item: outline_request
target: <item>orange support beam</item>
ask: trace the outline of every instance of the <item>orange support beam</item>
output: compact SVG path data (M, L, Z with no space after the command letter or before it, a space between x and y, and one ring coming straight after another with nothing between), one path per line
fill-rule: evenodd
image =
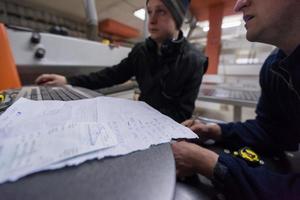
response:
M236 13L233 9L236 2L236 0L192 0L191 3L190 9L192 14L196 17L198 21L204 21L209 19L209 7L212 7L210 6L218 4L220 3L224 3L224 16L235 15Z
M219 59L221 50L221 40L222 28L222 24L224 9L224 3L220 3L212 5L209 8L209 29L210 27L208 34L206 50L206 54L209 58L209 65L207 74L217 74L218 72Z
M100 21L98 27L99 27L99 31L102 32L116 36L118 36L124 38L136 38L140 36L140 34L139 30L136 29L127 25L121 23L115 20L111 19L106 19L102 21Z
M4 25L0 23L0 53L1 57L0 62L0 90L3 90L11 88L17 88L21 87L21 83L19 77L16 67L16 66L11 49L9 43L8 37L6 31L6 29Z

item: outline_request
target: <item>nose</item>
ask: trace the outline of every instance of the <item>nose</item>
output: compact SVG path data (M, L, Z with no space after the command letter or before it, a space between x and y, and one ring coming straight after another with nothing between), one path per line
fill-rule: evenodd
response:
M241 12L243 8L249 6L251 0L237 0L235 6L234 7L234 11L237 12Z
M157 22L157 18L155 14L153 13L149 14L148 15L149 23L152 24L156 24Z

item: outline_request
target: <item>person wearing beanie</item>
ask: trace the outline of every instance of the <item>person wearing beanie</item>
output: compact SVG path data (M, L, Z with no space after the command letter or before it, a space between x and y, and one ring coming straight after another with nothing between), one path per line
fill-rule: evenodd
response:
M91 89L98 89L123 83L134 77L135 77L141 92L139 98L140 101L144 101L154 108L178 122L181 122L191 117L203 75L207 69L208 63L207 58L197 49L186 40L180 29L189 6L189 0L146 0L146 4L149 17L148 27L150 35L144 42L137 43L132 49L127 58L123 59L119 64L91 74L68 77L55 74L43 74L36 79L36 84L59 86L67 84L84 87Z

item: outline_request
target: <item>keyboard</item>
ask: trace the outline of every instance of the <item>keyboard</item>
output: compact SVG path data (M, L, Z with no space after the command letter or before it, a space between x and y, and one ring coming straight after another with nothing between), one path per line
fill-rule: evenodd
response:
M52 100L69 101L83 99L92 98L100 96L103 94L88 89L77 87L73 87L69 85L60 87L40 86L27 86L23 87L20 89L9 90L5 91L5 101L1 103L0 104L0 114L3 112L11 105L21 97L33 100L38 100L36 101L45 100Z
M96 97L97 96L101 96L101 94L83 88L79 88L70 86L57 87L37 86L27 86L29 87L24 87L20 90L18 96L17 94L16 100L22 97L27 98L33 100L56 100L67 101L83 99Z

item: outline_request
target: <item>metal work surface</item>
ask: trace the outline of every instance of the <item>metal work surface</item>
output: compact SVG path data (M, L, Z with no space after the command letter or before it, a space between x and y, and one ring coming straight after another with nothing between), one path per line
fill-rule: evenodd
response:
M203 85L200 89L197 100L198 99L200 101L204 101L223 104L228 104L233 105L234 111L234 115L233 120L236 121L240 121L241 117L242 107L256 107L258 100L260 96L260 91L249 90L245 90L230 88L226 88L218 86Z
M58 170L43 172L31 175L13 183L7 183L0 185L0 189L1 199L29 200L42 199L46 200L59 199L69 200L67 199L78 200L87 199L92 200L101 199L116 200L120 199L125 200L139 199L150 200L154 199L159 200L169 200L173 199L175 184L175 165L172 152L169 144L165 144L156 146L144 151L140 151L124 156L99 160L90 161L75 167L69 167Z

